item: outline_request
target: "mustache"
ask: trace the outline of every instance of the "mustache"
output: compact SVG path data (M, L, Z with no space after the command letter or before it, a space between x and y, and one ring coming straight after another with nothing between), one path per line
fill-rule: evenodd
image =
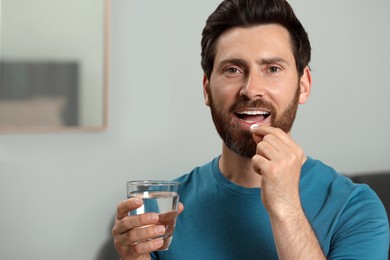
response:
M231 112L234 112L239 110L243 110L247 108L255 109L254 108L264 109L271 113L275 112L275 108L274 107L271 103L264 100L265 99L246 100L245 100L241 98L241 99L235 102L230 108Z

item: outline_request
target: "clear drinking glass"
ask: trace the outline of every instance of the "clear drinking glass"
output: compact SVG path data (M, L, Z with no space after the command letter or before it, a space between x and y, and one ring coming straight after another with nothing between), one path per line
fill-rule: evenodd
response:
M130 198L138 197L143 199L144 204L139 208L129 212L129 215L137 215L151 212L155 212L159 214L159 220L158 225L164 225L166 230L164 235L152 239L154 239L163 237L164 242L163 246L158 250L168 250L169 246L171 242L176 222L179 199L179 182L154 180L141 180L139 181L131 181L127 182L127 197ZM136 243L146 242L144 241L136 241ZM145 228L144 226L139 228Z

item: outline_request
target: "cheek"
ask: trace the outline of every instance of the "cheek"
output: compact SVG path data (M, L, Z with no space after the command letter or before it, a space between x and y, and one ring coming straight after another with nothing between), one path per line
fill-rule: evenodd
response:
M214 105L218 110L228 112L232 106L236 101L236 96L232 93L228 91L219 91L218 93L214 93L213 98L213 103Z
M283 107L287 105L293 96L293 94L288 92L286 88L280 87L282 88L270 88L267 90L267 94L271 102L276 106L278 110L283 109Z
M210 105L211 101L213 105L219 109L225 109L234 102L239 92L236 87L232 86L233 85L228 85L224 82L221 82L217 80L213 80L211 84L209 86L207 90L208 96L209 105Z
M272 102L279 108L277 109L283 109L288 105L289 105L294 98L296 98L297 90L298 87L299 89L299 84L292 84L292 82L298 82L293 80L296 78L288 80L286 80L280 82L276 85L271 85L271 86L267 88L267 93Z

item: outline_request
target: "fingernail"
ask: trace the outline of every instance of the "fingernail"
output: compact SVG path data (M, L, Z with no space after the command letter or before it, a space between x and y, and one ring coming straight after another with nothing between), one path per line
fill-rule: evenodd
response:
M160 225L161 226L157 226L156 228L156 232L159 234L163 234L165 231L165 227Z
M256 123L254 125L253 123L250 127L251 132L252 131L259 127L260 127L260 125Z
M155 239L154 242L156 247L161 247L162 246L164 242L163 239Z
M143 202L142 199L137 197L138 198L135 198L133 202L135 206L139 206L142 205Z
M158 214L154 213L151 213L149 217L150 219L150 221L157 221L159 218Z

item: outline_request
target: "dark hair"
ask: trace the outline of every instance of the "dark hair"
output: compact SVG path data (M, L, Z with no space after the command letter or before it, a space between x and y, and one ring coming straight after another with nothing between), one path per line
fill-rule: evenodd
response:
M216 46L218 39L222 33L234 27L248 27L265 24L279 24L288 30L290 37L292 51L294 56L298 73L301 76L305 67L309 64L311 56L311 48L307 33L301 23L295 15L291 7L286 0L224 0L208 18L202 33L201 48L202 46L201 57L201 64L204 72L209 79L213 69L213 65L216 52Z

